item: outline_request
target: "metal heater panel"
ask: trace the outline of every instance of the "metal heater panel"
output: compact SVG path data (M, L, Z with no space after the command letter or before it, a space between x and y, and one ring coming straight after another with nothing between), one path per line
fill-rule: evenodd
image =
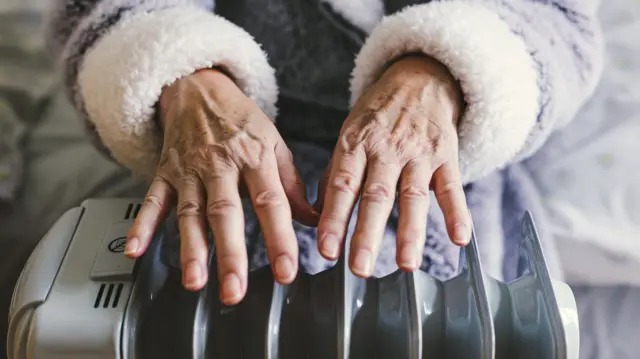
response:
M283 286L274 282L270 269L266 267L250 272L248 295L239 305L228 307L219 303L215 257L212 253L210 282L197 299L193 324L193 359L228 359L251 358L280 359L442 359L526 359L577 359L579 344L577 310L572 292L566 284L553 281L550 277L532 217L528 212L523 221L523 237L520 254L523 276L510 283L502 283L483 273L474 233L469 246L462 248L459 274L448 281L440 282L420 271L410 273L398 271L383 278L362 279L353 275L346 265L347 251L334 268L316 275L300 274L292 284Z

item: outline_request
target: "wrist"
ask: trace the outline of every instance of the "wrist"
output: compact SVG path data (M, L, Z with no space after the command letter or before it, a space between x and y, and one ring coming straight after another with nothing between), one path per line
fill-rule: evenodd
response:
M233 79L227 72L222 69L215 68L199 69L191 74L178 79L170 85L164 87L161 93L157 106L158 113L157 117L160 127L165 128L168 110L177 98L178 99L185 91L185 89L194 84L199 84L204 82L217 84L217 86L226 87L231 86L237 88Z
M455 79L446 66L432 57L422 54L407 54L390 63L383 76L390 76L392 81L399 86L406 86L420 88L424 90L430 96L435 96L440 104L449 107L451 111L454 124L457 124L465 106L463 95L459 82Z

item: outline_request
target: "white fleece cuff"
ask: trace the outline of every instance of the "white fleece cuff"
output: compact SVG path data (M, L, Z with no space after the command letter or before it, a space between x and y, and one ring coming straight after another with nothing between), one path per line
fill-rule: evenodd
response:
M240 88L271 118L275 119L278 91L274 70L269 64L265 53L249 34L239 27L217 15L200 9L182 7L136 15L117 25L96 44L86 55L78 76L79 90L90 121L94 123L102 140L117 160L143 178L149 178L154 174L162 144L162 137L153 119L155 108L163 87L199 69L222 66L233 75Z
M368 86L375 82L390 62L403 54L421 52L433 57L447 66L455 78L460 81L467 107L458 127L460 168L463 182L468 183L506 165L518 152L524 144L537 119L539 91L535 66L523 40L513 32L507 23L488 7L467 1L452 0L412 6L386 18L374 29L357 57L351 85L351 104L355 103Z

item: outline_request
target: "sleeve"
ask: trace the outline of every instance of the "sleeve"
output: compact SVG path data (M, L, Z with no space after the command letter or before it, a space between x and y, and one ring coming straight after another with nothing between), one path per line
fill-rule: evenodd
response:
M278 93L274 70L269 64L265 53L252 37L244 30L214 13L214 0L56 0L48 20L48 46L61 68L71 100L83 117L98 146L139 177L148 179L154 174L162 143L162 136L155 120L155 108L163 87L199 69L217 66L223 68L231 75L242 90L271 118L275 118Z
M516 161L520 161L535 153L553 131L564 126L573 118L580 107L592 94L600 78L603 60L603 46L602 35L596 15L598 0L440 0L392 9L387 6L388 15L372 30L356 59L351 85L352 103L356 101L362 93L381 73L389 62L402 55L411 52L422 52L435 58L447 66L462 88L467 107L458 125L460 170L465 184Z

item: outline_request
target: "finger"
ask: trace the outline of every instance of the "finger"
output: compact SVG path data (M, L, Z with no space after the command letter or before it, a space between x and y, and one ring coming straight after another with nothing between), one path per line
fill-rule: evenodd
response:
M246 295L248 264L245 242L244 219L241 200L238 188L238 172L229 172L221 175L206 178L205 183L207 194L207 215L208 221L214 235L215 247L215 253L217 258L218 274L220 286L220 300L227 305L237 304Z
M372 274L375 261L389 216L393 208L396 190L401 167L394 164L386 164L373 159L369 164L366 181L363 188L358 214L358 218L354 235L351 242L351 249L350 254L351 268L354 274L361 277L368 277Z
M196 291L201 289L207 281L208 273L208 254L207 231L205 216L205 193L202 183L199 178L194 175L190 175L181 179L181 184L178 190L178 197L177 214L181 239L181 259L183 278L183 285L187 290Z
M137 258L145 252L149 245L155 232L160 224L167 216L169 212L175 196L175 192L170 184L162 178L158 176L153 181L145 197L138 215L128 233L127 238L127 243L125 249L125 255L132 258Z
M399 219L398 228L396 236L397 240L397 263L400 268L407 271L413 271L420 267L422 259L422 252L426 238L427 218L429 207L429 187L432 172L427 161L411 161L404 168L400 179L398 191Z
M471 236L471 222L464 192L461 182L457 163L453 162L447 162L435 171L433 178L435 195L444 215L449 235L454 243L461 246L468 244Z
M319 215L308 201L305 185L295 166L291 152L282 141L278 141L275 149L278 165L278 170L283 187L290 204L294 219L304 225L309 226L316 226L319 219Z
M348 153L338 149L334 155L324 197L324 203L318 227L319 249L321 255L330 260L334 260L338 258L354 205L359 195L366 165L366 157L363 148L359 147L355 150Z
M318 191L317 198L313 206L317 213L322 213L324 205L324 197L326 193L326 188L330 173L331 163L330 161L329 163L323 174L323 175L318 185Z
M292 282L297 272L298 258L296 237L293 228L291 210L285 193L281 183L274 156L266 159L259 168L249 168L244 171L245 179L255 211L265 238L267 252L273 271L275 279L282 284L287 284Z

